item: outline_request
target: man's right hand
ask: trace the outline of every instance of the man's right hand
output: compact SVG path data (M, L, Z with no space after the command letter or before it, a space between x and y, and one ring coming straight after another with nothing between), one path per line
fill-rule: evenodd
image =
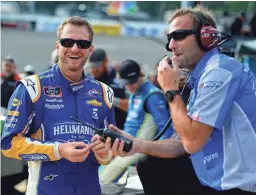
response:
M60 143L58 148L60 156L70 161L71 162L81 162L85 161L89 154L91 149L88 145L83 142L70 142L66 143Z
M123 150L124 146L124 142L119 140L120 139L116 139L112 146L112 152L114 156L119 155L123 157L125 156L129 156L134 154L135 153L139 150L139 140L135 138L129 134L121 130L115 126L114 125L110 125L109 128L110 130L114 131L123 136L133 141L132 150L131 148L130 152L126 152Z

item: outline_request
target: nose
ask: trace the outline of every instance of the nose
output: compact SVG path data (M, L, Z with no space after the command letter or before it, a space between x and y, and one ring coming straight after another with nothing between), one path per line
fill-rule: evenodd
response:
M176 42L173 38L172 38L169 43L169 48L172 50L177 48L178 46L177 40Z
M71 48L71 50L76 51L74 50L79 50L79 48L77 44L78 43L74 43L74 44Z

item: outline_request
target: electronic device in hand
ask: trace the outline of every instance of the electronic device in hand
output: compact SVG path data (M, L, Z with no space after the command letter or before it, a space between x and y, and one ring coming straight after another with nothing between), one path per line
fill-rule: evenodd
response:
M131 150L133 142L127 138L115 132L108 129L108 126L106 120L104 121L105 125L105 128L103 129L99 129L92 126L77 119L71 116L70 117L70 118L88 127L89 127L94 130L96 134L100 135L103 139L102 140L104 141L109 137L111 140L112 145L117 138L119 139L119 140L124 142L124 149L122 149L126 152L129 152Z

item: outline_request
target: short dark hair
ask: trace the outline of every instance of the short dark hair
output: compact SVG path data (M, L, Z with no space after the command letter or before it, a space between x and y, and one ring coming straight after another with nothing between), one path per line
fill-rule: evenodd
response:
M176 17L187 15L190 15L192 17L193 23L193 28L196 29L197 29L200 24L199 23L198 18L196 14L197 13L199 13L203 15L208 23L215 28L217 27L215 18L214 17L211 11L207 9L200 5L195 6L197 7L191 8L185 8L179 9L174 12L169 20L170 24Z
M93 30L91 26L87 20L78 16L72 16L65 20L58 26L57 31L57 38L59 41L62 32L64 28L67 24L71 24L77 26L82 26L86 27L89 33L89 37L90 41L93 41L93 37L94 35Z

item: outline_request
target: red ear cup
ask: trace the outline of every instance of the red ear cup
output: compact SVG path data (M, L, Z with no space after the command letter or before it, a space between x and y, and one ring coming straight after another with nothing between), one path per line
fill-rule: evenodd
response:
M217 29L211 26L207 25L203 25L200 32L200 41L202 45L202 47L206 50L212 49L213 48L217 46L219 42L220 42L218 37L218 33Z

